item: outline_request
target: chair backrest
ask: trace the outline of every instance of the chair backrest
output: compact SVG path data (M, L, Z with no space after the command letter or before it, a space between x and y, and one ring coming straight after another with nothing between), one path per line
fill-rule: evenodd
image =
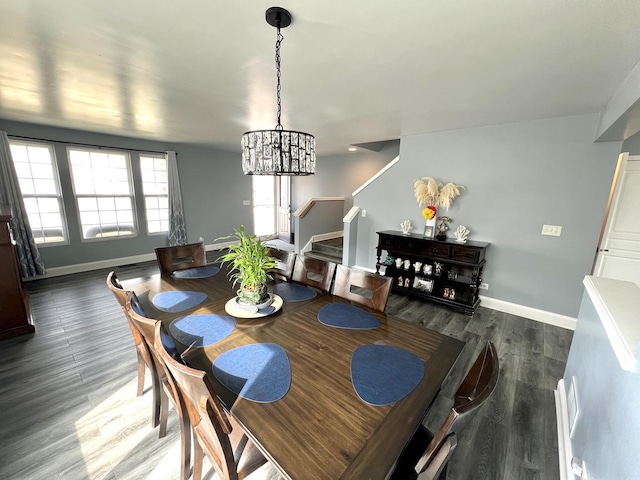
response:
M123 289L122 285L114 271L111 271L107 277L107 287L111 290L122 309L131 331L135 343L137 348L143 348L148 350L148 348L141 333L137 327L132 321L126 310L126 305L129 298L131 296L130 302L133 308L143 314L143 310L137 297L134 292Z
M188 412L193 430L194 436L209 456L213 466L219 476L225 480L238 478L234 457L234 453L229 436L233 428L213 388L204 371L191 368L176 361L163 347L162 339L164 327L159 321L155 326L154 333L157 350L167 369L177 385Z
M177 270L182 270L195 267L205 266L207 262L206 257L206 252L203 242L195 243L169 247L161 247L155 248L156 257L160 271L162 276L170 275Z
M352 269L343 265L337 265L335 280L333 290L333 294L350 301L376 310L382 312L385 310L392 283L392 277L388 277L374 274L360 270Z
M331 288L331 284L335 273L336 264L334 263L311 257L296 254L292 277L292 280L297 282L317 288L324 292L329 292Z
M496 387L499 373L499 363L497 354L494 344L489 341L478 356L456 392L454 398L454 404L450 412L440 428L435 434L416 466L416 470L419 474L428 468L438 450L448 436L453 433L458 434L475 415L480 407L490 396Z
M294 252L285 251L272 248L269 253L269 255L277 260L277 266L275 270L276 276L285 281L290 281L293 273L295 258L296 257Z

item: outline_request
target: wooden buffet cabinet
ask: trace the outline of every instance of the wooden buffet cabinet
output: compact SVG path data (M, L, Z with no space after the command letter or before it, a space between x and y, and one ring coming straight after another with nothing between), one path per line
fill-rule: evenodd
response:
M392 290L462 309L468 315L473 315L480 303L478 292L481 282L486 250L490 244L485 242L471 241L460 243L450 239L442 241L429 239L419 234L403 234L397 231L377 231L378 237L376 272L380 275L380 267L385 266L384 275L393 278ZM382 251L387 251L387 256L381 261Z
M11 233L10 224L11 216L6 207L0 206L0 339L12 337L28 333L33 333L35 329L32 323L27 293L23 286L18 264L16 248Z

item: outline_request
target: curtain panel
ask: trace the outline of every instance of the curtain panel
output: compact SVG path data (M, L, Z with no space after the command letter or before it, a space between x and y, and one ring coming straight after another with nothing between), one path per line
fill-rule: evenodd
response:
M11 225L13 237L16 243L20 271L23 278L45 275L45 267L33 237L14 165L12 160L9 142L6 132L0 130L0 203L9 207L12 215Z
M177 163L177 156L175 151L165 151L167 161L168 181L169 232L168 237L169 246L183 245L187 243L186 227L185 222L182 200Z

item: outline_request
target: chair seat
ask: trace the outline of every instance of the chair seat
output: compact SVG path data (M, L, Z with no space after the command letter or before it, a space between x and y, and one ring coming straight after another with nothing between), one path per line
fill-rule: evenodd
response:
M392 474L388 480L413 480L417 479L418 475L415 470L415 466L420 458L424 453L426 444L428 446L434 436L424 425L420 425L401 454L394 469Z

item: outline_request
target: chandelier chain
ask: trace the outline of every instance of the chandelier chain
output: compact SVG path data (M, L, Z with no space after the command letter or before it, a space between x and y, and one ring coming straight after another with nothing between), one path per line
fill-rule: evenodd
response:
M280 19L278 18L277 30L277 34L276 49L275 58L277 73L277 86L276 90L277 96L277 123L276 130L283 130L283 127L281 123L281 73L280 64L281 60L280 51L282 41L284 37L281 33L280 28Z

